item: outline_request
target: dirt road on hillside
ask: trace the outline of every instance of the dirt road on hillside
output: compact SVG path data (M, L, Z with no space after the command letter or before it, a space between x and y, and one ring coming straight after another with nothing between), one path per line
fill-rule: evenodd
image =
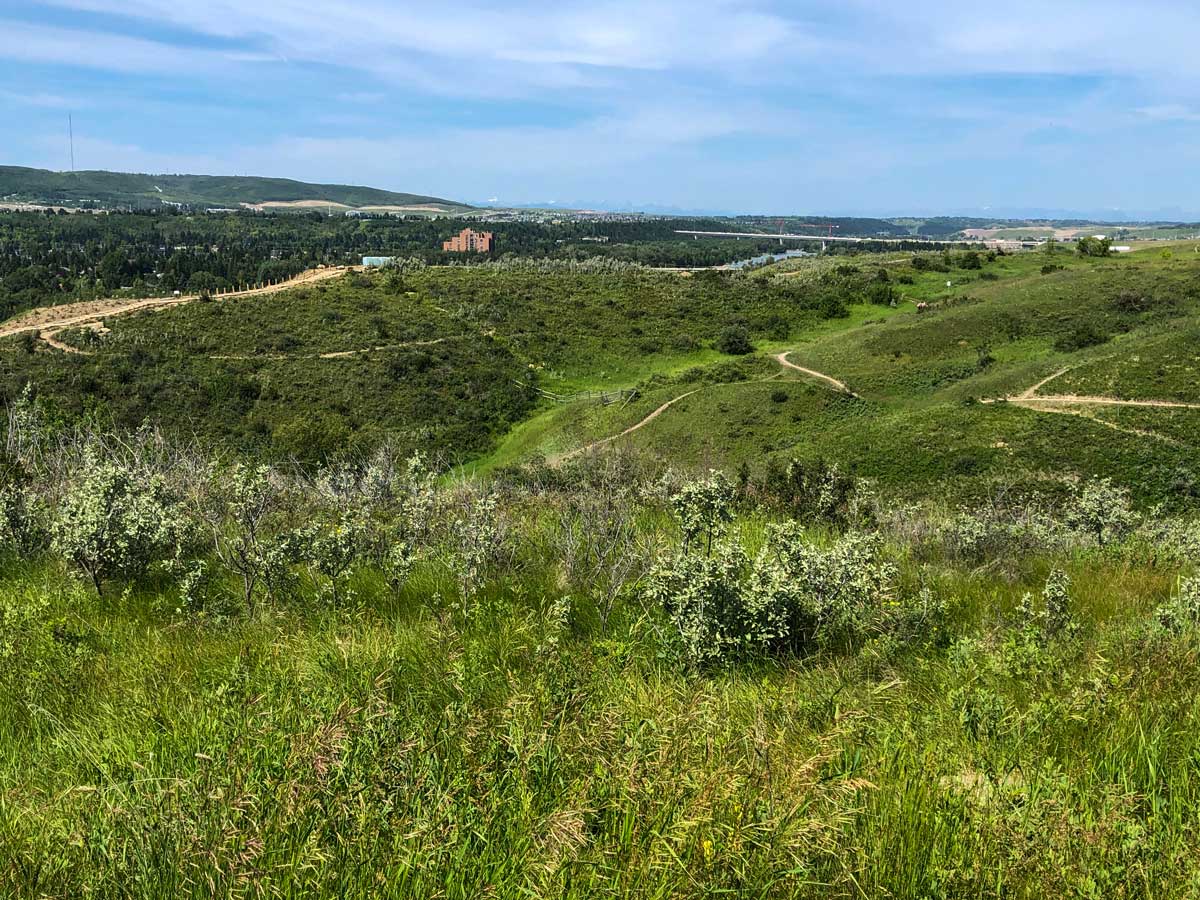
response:
M796 351L786 351L779 354L774 358L785 368L791 369L821 381L841 392L857 398L856 394L848 388L846 384L824 373L795 364L788 359L789 354Z
M619 433L584 446L554 459L553 463L560 463L608 444L639 430L652 422L673 405L686 398L699 392L702 388L698 388L673 398L660 406L640 421ZM784 351L773 358L786 369L793 370L821 381L835 390L857 399L861 399L842 382L823 373L794 364L787 358L789 353L794 351ZM744 384L749 382L736 382L733 384ZM761 380L770 382L774 378Z
M678 396L661 405L648 415L632 426L619 433L584 446L559 457L556 461L562 462L593 450L617 440L639 430L654 420L676 403L699 392L700 389L695 389L684 394Z
M1200 409L1200 402L1191 402L1148 399L1144 400L1133 400L1101 395L1083 395L1069 394L1041 395L1037 393L1042 387L1070 371L1071 366L1059 370L1038 382L1019 394L1003 398L1003 402L1049 412L1059 412L1052 407L1065 406L1099 406L1190 409ZM983 403L997 403L996 399L984 399Z
M89 324L107 318L142 311L176 306L199 300L200 294L166 298L124 299L105 299L38 308L22 313L0 325L0 338L31 332L41 333L53 333L69 327ZM340 276L353 267L332 267L308 270L286 281L245 290L211 295L215 301L270 294Z

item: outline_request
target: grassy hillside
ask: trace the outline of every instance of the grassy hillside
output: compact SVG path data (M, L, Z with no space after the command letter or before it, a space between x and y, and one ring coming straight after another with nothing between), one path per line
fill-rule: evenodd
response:
M54 445L24 406L10 451L0 575L0 892L6 897L236 898L251 895L324 898L749 896L766 898L1187 897L1200 874L1194 845L1200 822L1200 738L1194 726L1200 673L1200 581L1195 576L1196 523L1131 517L1123 495L1084 483L1060 507L1002 496L968 514L936 504L896 509L819 476L806 495L736 490L718 478L698 482L615 458L515 471L489 486L433 482L431 474L386 454L314 479L219 466L148 436ZM96 558L92 536L131 538ZM100 558L97 591L84 571ZM262 573L247 590L241 572Z
M1062 251L1052 256L896 255L798 261L752 274L669 275L611 263L420 267L345 276L265 297L200 301L52 335L71 354L32 335L0 341L0 389L9 405L0 471L0 896L12 897L593 898L1188 898L1200 882L1195 836L1200 830L1200 544L1195 324L1200 318L1200 264L1191 253L1087 260ZM617 402L543 396L623 388ZM1092 404L1066 393L1161 405Z
M1199 403L1194 335L1200 311L1200 269L1194 261L1143 253L1124 259L1084 262L1062 251L1048 262L1044 253L1002 258L980 271L919 272L904 264L887 266L902 303L865 321L787 341L767 341L764 350L792 349L791 360L844 381L859 397L850 398L769 360L750 368L767 383L713 383L751 381L749 369L737 378L711 377L703 368L666 380L644 381L639 400L619 409L586 407L560 414L536 442L525 442L521 452L553 455L623 431L669 400L700 389L619 443L693 465L748 466L756 470L797 457L835 460L893 490L918 496L947 490L978 498L998 478L1053 488L1064 473L1104 474L1132 486L1145 502L1193 503L1190 473L1200 462L1194 410L1070 405L1050 409L980 401L1015 396L1064 369L1038 393L1102 395L1122 399ZM918 313L918 301L931 306Z
M1141 503L1193 504L1190 471L1200 460L1187 404L1197 403L1193 341L1200 315L1200 270L1193 254L1138 253L1117 259L1086 259L1060 248L1059 252L990 257L961 253L794 260L753 274L666 274L609 264L417 268L401 273L360 274L281 295L212 303L111 320L106 336L63 334L86 354L40 353L37 342L10 340L0 362L6 396L15 397L29 380L64 421L87 414L126 428L148 420L230 446L315 461L348 448L367 448L391 432L485 470L542 455L553 459L622 433L673 400L668 410L618 442L688 466L744 467L754 476L794 458L834 460L890 490L920 498L934 492L979 499L999 478L1048 491L1071 474L1111 476L1134 488ZM1037 393L1185 404L1171 407L1005 402L1049 378ZM537 396L634 388L638 394L608 406L586 398L563 406ZM740 363L719 348L723 332L743 331L760 353ZM784 350L794 362L846 383L853 398L773 359Z
M428 196L395 192L359 186L312 184L286 179L243 176L158 175L92 171L62 172L0 165L0 200L67 205L93 204L99 206L157 206L165 202L201 206L236 207L241 205L277 202L319 201L355 207L384 206L435 205L449 210L465 208L463 204Z
M611 389L634 383L648 371L670 371L722 357L712 345L726 327L745 328L752 337L782 339L847 314L841 294L857 290L855 277L838 276L804 289L745 277L663 275L632 268L592 272L561 265L550 270L422 268L401 276L353 274L334 282L263 297L204 303L108 321L111 331L102 338L89 331L61 335L85 353L42 353L33 339L9 339L0 358L6 396L16 397L28 381L64 422L89 415L125 428L148 420L234 448L313 461L345 449L375 444L388 432L401 432L407 446L430 448L461 462L481 456L534 407L534 387L564 394L592 388Z

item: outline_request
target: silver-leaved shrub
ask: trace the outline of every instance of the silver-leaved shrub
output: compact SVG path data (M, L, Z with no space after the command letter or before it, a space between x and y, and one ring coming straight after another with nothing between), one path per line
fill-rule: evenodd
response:
M135 578L145 573L153 563L173 557L186 529L186 523L180 506L168 492L161 476L142 472L118 462L101 459L95 451L89 450L73 477L73 488L62 501L52 526L53 547L88 576L99 594L105 581L115 577Z

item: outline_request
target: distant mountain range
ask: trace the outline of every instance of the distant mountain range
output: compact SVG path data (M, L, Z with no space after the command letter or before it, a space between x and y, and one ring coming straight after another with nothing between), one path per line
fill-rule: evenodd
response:
M287 179L246 176L167 175L134 174L99 171L59 172L24 167L0 166L0 203L21 203L45 205L150 208L172 205L231 208L250 207L276 210L336 207L354 209L406 212L459 212L472 208L465 204L431 196L395 192L362 186L314 184Z

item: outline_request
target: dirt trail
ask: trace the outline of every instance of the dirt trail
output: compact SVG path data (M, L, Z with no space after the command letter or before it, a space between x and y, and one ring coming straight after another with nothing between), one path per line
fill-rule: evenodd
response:
M1065 367L1038 382L1030 387L1017 398L1010 398L1010 400L1015 399L1028 399L1033 398L1038 390L1051 381L1056 379L1070 370L1070 367Z
M1156 408L1200 409L1200 403L1193 402L1158 400L1132 400L1100 395L1080 395L1072 394L1040 395L1036 392L1050 382L1070 371L1070 367L1066 367L1046 377L1019 394L1002 398L1008 403L1049 412L1061 411L1051 408L1059 406L1106 406ZM984 403L994 403L999 401L985 398Z
M1200 403L1158 400L1133 400L1111 397L1067 394L1055 395L1038 395L1038 390L1069 371L1071 367L1066 367L1048 376L1027 389L1020 394L1003 398L1004 402L1043 413L1080 417L1111 430L1138 437L1156 440L1175 446L1186 446L1173 438L1154 432L1130 426L1120 425L1100 418L1088 408L1101 407L1167 408L1174 409L1200 409ZM985 398L982 402L992 404L1000 401Z
M559 457L557 461L561 462L611 443L640 429L648 424L658 417L674 404L698 392L701 389L695 389L670 400L660 406L644 418L632 426L619 433L584 446Z
M1133 400L1102 396L1070 395L1046 395L1042 396L1025 396L1017 398L1010 398L1010 402L1031 407L1070 405L1082 405L1157 408L1200 409L1200 403L1177 401L1151 400Z
M0 324L0 338L30 332L55 332L68 327L88 324L110 317L146 310L171 307L199 300L200 294L166 298L149 298L133 300L106 299L38 308L28 311ZM222 301L229 299L270 294L343 275L351 267L332 267L306 271L289 280L256 288L213 295L214 300Z
M211 355L207 358L212 360L235 361L333 359L349 358L360 355L414 347L433 346L445 342L448 338L443 338L429 340L405 342L387 345L380 345L363 348L314 354L256 354L234 355Z
M786 351L779 354L774 358L783 366L822 381L839 391L857 399L858 395L849 389L846 384L826 374L795 364L788 359L788 355L793 351Z
M40 332L38 336L41 341L51 348L62 352L79 355L93 355L89 352L57 340L56 336L61 329Z
M1086 419L1095 424L1129 435L1156 440L1178 447L1187 446L1173 438L1154 432L1129 426L1124 426L1099 418L1088 410L1081 408L1053 408L1051 409L1041 409L1042 412L1075 416ZM1037 409L1037 407L1030 406L1029 408Z
M667 401L634 425L617 434L597 441L555 458L552 462L559 463L611 443L640 429L652 422L674 404L702 390L698 388ZM857 399L858 395L853 392L843 383L823 373L800 366L787 359L788 354L795 351L786 351L773 357L783 367L817 379L828 385L838 392L846 394ZM758 379L748 382L734 382L733 384L759 383L774 380L778 375L765 379Z

